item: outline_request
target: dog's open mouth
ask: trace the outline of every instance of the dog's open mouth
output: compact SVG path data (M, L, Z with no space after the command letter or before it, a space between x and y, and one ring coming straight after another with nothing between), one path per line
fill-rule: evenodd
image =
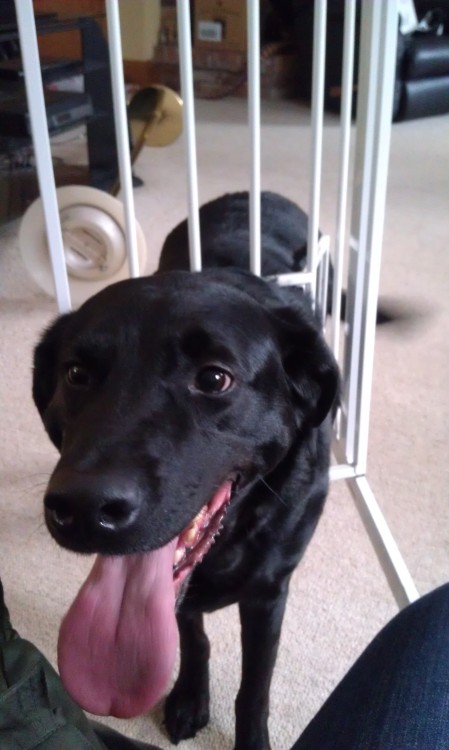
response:
M175 587L175 593L178 594L183 581L209 550L222 527L222 522L232 496L236 489L238 479L227 481L218 490L210 502L202 507L197 515L181 533L178 538L174 556L173 572Z
M174 664L178 637L175 610L177 597L184 581L210 548L218 532L236 486L236 479L232 478L222 483L209 503L205 504L197 515L177 537L161 548L147 553L118 556L97 556L92 570L62 622L58 644L58 663L63 683L76 702L91 713L129 718L147 711L161 698L171 677Z

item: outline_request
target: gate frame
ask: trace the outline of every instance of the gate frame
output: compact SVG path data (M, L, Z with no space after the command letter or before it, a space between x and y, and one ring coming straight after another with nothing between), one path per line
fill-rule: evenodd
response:
M398 606L403 607L420 596L371 489L366 475L376 319L389 156L396 55L398 10L396 2L362 1L353 201L351 215L346 319L344 327L343 397L335 434L334 453L339 463L330 468L330 480L345 479ZM58 308L61 314L72 309L53 171L32 0L15 0L34 150ZM329 238L318 239L323 129L327 0L315 0L312 100L312 154L307 266L305 273L278 275L277 282L309 287L313 300L324 301ZM339 358L340 338L340 304L346 231L356 0L345 0L344 52L342 82L340 174L336 237L334 248L335 274L331 339L335 355ZM130 276L139 275L121 43L118 0L106 0L106 9L120 177L125 213L125 229ZM187 175L190 259L192 271L201 270L199 212L190 16L189 2L177 0L178 27ZM248 104L251 147L250 196L250 268L257 276L261 274L260 133L260 45L258 0L247 0L248 36Z

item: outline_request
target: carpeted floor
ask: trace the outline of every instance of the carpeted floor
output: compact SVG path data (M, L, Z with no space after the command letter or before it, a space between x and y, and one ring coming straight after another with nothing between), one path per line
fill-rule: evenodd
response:
M382 327L377 333L368 477L421 593L447 580L449 567L449 463L447 459L449 383L448 319L449 315L449 117L438 117L393 125L381 292L408 314L403 322ZM44 433L30 398L31 351L40 331L56 313L55 303L39 292L23 268L17 248L17 222L0 230L1 333L0 572L16 627L54 662L58 625L92 561L59 550L46 533L42 520L42 495L56 455ZM271 729L274 750L286 750L361 649L397 609L344 482L333 484L323 519L303 561L293 579L272 692ZM200 201L248 186L246 110L243 101L197 102ZM263 187L283 193L306 207L308 200L310 138L309 111L295 103L263 105ZM136 191L137 216L145 232L151 256L146 271L153 271L164 236L187 213L182 141L164 149L143 151L134 170L146 183ZM194 740L182 744L188 750L230 750L233 746L233 704L239 680L239 631L235 607L206 618L212 643L211 725ZM334 234L339 137L336 117L326 117L321 229ZM110 722L133 736L170 747L161 725L161 711L129 722Z

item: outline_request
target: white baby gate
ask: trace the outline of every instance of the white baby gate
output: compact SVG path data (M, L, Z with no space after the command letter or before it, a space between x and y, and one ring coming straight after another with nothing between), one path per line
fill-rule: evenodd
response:
M362 7L355 158L348 254L347 306L341 367L343 380L342 404L335 433L334 451L337 462L330 470L331 480L347 480L368 534L399 607L418 598L418 592L372 492L366 475L375 332L395 73L398 12L396 0L382 2L363 0ZM61 313L72 309L48 132L32 0L15 0L37 170L58 307ZM311 138L312 146L307 265L304 273L278 275L277 282L307 286L324 310L330 241L328 236L318 239L320 201L327 1L315 0ZM343 280L343 260L347 243L346 219L350 165L349 156L353 77L356 0L345 0L344 54L342 77L341 139L339 190L336 233L333 247L334 277L331 340L337 359L340 351L340 309ZM123 197L127 250L131 277L140 275L123 71L118 0L106 0L107 22L120 179ZM183 101L191 270L200 271L201 260L190 15L190 3L186 0L177 0L181 85ZM260 128L260 45L258 0L247 0L248 40L248 117L251 141L250 208L250 268L256 275L261 273Z

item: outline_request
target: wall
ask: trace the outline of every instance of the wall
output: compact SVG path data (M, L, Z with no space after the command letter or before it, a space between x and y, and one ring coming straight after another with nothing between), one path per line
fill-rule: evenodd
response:
M149 61L153 56L154 48L157 43L160 21L160 0L128 0L119 3L122 34L123 58L128 61Z

